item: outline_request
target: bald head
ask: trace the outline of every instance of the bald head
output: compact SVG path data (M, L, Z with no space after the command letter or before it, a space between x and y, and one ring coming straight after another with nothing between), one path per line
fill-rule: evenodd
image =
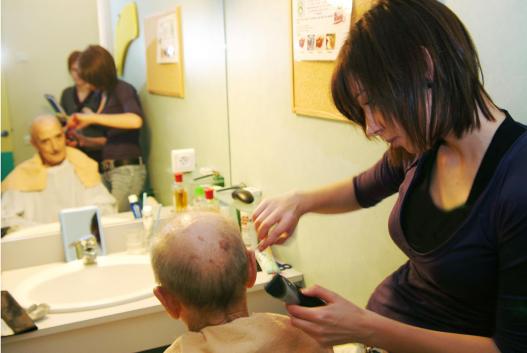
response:
M35 118L32 122L30 127L31 143L37 150L42 160L43 164L50 166L58 165L66 158L66 150L65 135L57 118L52 115L42 115Z
M235 223L220 214L212 212L187 212L175 217L163 230L158 240L154 245L151 252L153 269L158 283L169 291L185 304L200 310L208 310L217 311L225 309L244 296L245 292L245 287L248 277L247 263L248 259L245 247L241 239L238 227Z
M204 271L215 271L215 268L221 267L233 257L237 255L236 250L240 251L245 249L241 239L238 227L229 219L215 212L187 212L179 215L163 229L162 236L162 241L167 242L164 246L167 253L170 257L176 255L180 258L200 268Z
M50 126L61 128L60 122L58 120L55 115L44 114L46 115L40 115L33 119L30 126L30 134L32 137L36 134L43 128L47 126Z

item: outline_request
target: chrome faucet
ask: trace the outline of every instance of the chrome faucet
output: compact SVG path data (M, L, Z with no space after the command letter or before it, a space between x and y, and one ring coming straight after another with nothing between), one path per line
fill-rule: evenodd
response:
M98 249L97 240L94 236L90 234L79 239L79 240L69 244L70 247L74 247L77 259L83 259L83 263L86 265L92 265L97 263L97 255Z

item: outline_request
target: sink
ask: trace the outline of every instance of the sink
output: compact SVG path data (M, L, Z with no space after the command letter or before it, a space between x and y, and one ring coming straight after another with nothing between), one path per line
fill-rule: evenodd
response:
M97 309L131 302L152 296L152 290L155 285L155 281L148 256L143 255L111 255L107 256L98 256L96 265L84 265L81 260L56 265L35 273L20 281L16 288L11 289L22 306L27 307L32 304L47 303L50 307L50 313L63 313Z

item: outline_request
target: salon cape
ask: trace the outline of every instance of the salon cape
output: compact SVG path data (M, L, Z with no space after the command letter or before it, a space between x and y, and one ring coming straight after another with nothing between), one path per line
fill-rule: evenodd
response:
M207 327L198 332L188 332L179 337L164 353L202 353L209 352L250 353L289 353L293 352L312 353L324 353L333 352L332 349L323 348L313 339L302 331L291 326L289 318L282 315L267 313L257 313L247 317L240 318L225 324Z
M78 150L68 147L65 160L59 165L51 167L44 167L38 154L29 160L22 163L2 182L2 226L27 225L42 223L57 222L60 209L93 205L98 206L103 214L115 213L115 200L104 186L97 171L97 163Z

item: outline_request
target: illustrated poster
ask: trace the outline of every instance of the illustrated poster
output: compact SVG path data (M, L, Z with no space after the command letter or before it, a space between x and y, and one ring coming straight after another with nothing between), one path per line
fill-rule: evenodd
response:
M179 59L178 30L177 14L171 14L159 19L157 25L157 63L163 64L166 63L177 63Z
M336 59L339 51L348 35L350 25L352 5L352 0L292 0L293 41L294 61L332 61Z

